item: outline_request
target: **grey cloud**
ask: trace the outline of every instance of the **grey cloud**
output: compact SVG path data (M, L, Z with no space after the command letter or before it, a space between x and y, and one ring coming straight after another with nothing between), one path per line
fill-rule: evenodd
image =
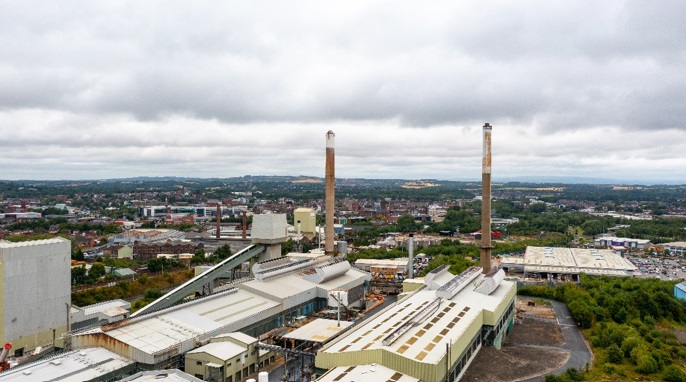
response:
M607 2L498 3L479 7L440 2L432 7L384 3L328 10L320 5L259 7L233 3L111 4L104 2L82 7L72 3L42 11L31 6L5 7L2 43L10 48L2 56L0 107L5 109L39 107L89 113L127 113L142 121L159 120L177 114L229 122L305 122L399 118L406 126L429 126L447 123L470 124L485 119L523 123L541 122L551 129L611 125L648 129L681 127L686 113L678 105L666 106L681 86L686 26L679 19L686 7L680 2L665 2L658 7L644 3L615 1ZM636 64L634 77L622 74L624 66Z

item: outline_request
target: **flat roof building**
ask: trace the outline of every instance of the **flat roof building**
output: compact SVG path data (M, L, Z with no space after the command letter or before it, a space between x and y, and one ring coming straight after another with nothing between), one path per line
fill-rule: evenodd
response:
M530 277L552 281L556 280L565 281L577 281L580 273L599 276L603 275L620 277L632 276L636 268L632 263L611 250L601 249L566 248L550 247L536 247L528 246L523 257L507 257L502 259L500 266L508 272L522 273L524 277Z
M667 243L662 243L661 245L668 251L673 255L684 256L686 253L686 242L671 242Z
M16 367L0 374L0 380L4 382L66 381L99 381L116 380L132 373L135 369L134 362L103 348L84 348Z
M619 250L642 250L649 244L651 240L630 238L624 238L604 235L606 236L597 237L594 241L594 247L599 248L609 248Z

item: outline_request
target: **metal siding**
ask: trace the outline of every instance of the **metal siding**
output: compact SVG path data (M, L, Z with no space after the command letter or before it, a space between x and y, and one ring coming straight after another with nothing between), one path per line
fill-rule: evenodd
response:
M52 345L52 330L56 329L56 337L60 337L67 325L67 307L71 300L70 281L70 241L63 239L50 239L38 241L12 244L0 249L2 256L2 306L2 334L4 341L14 342L30 351L39 346ZM23 336L22 345L19 341Z
M516 285L514 282L511 287L508 291L506 295L499 303L496 309L493 311L484 310L483 315L484 313L483 325L488 325L495 326L498 322L507 308L514 299L516 295Z

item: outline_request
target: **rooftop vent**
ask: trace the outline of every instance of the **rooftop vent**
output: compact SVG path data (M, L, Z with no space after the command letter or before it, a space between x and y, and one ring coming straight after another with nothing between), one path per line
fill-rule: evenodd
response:
M457 276L451 279L451 280L436 291L436 296L446 299L450 299L454 296L461 290L470 282L476 278L482 271L482 268L478 267L470 267Z

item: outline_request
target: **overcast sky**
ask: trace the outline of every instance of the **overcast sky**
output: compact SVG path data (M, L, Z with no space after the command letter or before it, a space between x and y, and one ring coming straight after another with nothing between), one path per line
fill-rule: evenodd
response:
M563 176L623 179L639 182L686 182L686 3L682 1L420 1L107 1L10 1L0 1L0 179L96 179L137 176L228 177L247 175L293 175L324 176L325 132L336 132L336 177L480 179L482 127L488 121L493 127L493 180L526 176Z

